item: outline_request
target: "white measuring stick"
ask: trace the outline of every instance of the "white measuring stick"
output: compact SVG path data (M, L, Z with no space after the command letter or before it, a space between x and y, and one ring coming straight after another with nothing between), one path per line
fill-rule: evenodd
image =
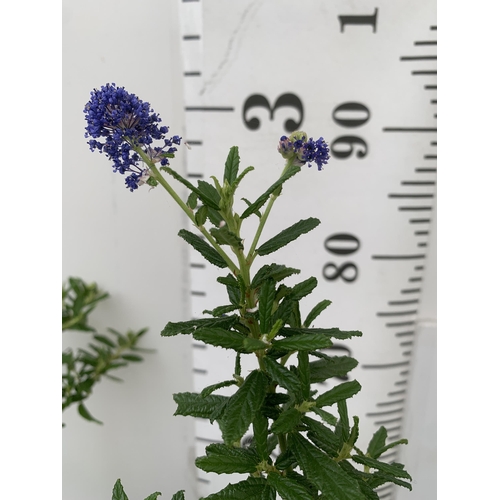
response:
M392 441L404 437L401 432L407 398L412 349L426 264L428 235L434 207L436 172L436 5L431 0L384 1L274 1L184 0L180 7L183 40L186 125L185 139L191 146L186 170L191 181L220 177L230 146L240 147L241 169L251 165L257 169L246 177L238 194L253 200L280 176L284 161L276 151L279 137L299 128L315 139L322 135L330 146L332 157L322 172L306 168L284 185L283 194L275 204L260 243L301 219L314 216L321 220L320 226L277 253L255 264L255 270L265 263L275 262L303 270L289 285L315 275L319 286L302 303L302 317L322 298L334 302L312 325L362 331L363 338L335 343L334 355L348 354L359 360L359 366L348 375L361 383L363 390L348 402L350 414L360 416L360 448L365 448L376 429L384 424ZM225 288L214 280L228 273L210 265L193 252L191 256L192 315L201 318L203 310L227 303ZM231 352L194 343L195 390L232 377L234 362ZM221 440L218 428L200 420L196 426L197 454L202 456L207 443ZM227 485L228 477L199 472L200 495L206 495ZM392 485L380 487L380 498L395 498ZM397 451L392 450L382 458L397 461ZM257 218L249 222L248 238L252 237ZM242 370L256 368L251 356Z

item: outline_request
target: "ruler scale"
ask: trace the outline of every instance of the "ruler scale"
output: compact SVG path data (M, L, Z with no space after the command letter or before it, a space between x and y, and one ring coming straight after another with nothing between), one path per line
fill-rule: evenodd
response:
M361 417L359 446L364 449L376 428L384 424L392 441L405 437L403 428L412 362L412 352L425 276L429 229L435 210L437 161L436 117L437 35L435 4L429 0L404 2L355 0L323 1L278 1L182 0L179 6L183 49L186 129L183 137L191 148L187 156L187 176L194 181L221 175L229 147L239 145L242 167L255 166L237 194L254 200L279 176L284 162L275 149L280 136L300 128L314 138L323 136L330 145L332 159L322 172L306 168L284 186L284 194L276 202L262 241L303 217L315 216L322 221L319 227L283 249L278 258L262 258L260 264L275 262L303 269L296 282L314 275L320 284L305 302L304 316L319 300L330 299L333 303L317 320L313 326L362 330L363 338L333 344L335 354L352 354L360 363L350 375L363 385L361 393L349 401L350 414ZM192 317L201 317L204 311L227 302L226 291L214 280L225 273L209 264L190 249ZM193 341L194 390L232 377L234 362L229 352ZM221 441L219 428L197 418L196 425L196 453L201 456L207 443ZM198 471L199 493L204 496L225 486L230 478ZM396 489L390 483L378 489L380 499L395 499ZM243 358L243 373L256 367L252 357ZM390 461L399 459L396 447L382 457ZM247 220L255 229L257 220ZM219 393L231 394L230 388Z

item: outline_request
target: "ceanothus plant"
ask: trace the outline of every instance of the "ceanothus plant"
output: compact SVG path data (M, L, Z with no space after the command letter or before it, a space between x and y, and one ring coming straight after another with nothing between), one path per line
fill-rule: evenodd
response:
M285 500L378 500L377 487L388 482L411 489L411 477L400 463L386 463L380 458L386 450L408 441L387 442L387 431L383 426L375 432L365 452L358 448L359 418L349 416L347 401L362 389L356 380L345 381L322 393L312 390L312 385L334 378L341 378L358 365L350 356L329 356L322 351L332 345L332 339L346 339L361 336L360 331L342 331L337 328L313 328L312 323L330 304L330 300L322 300L305 315L299 302L314 290L318 282L313 276L292 286L285 285L286 279L301 272L280 263L267 264L255 270L256 257L272 254L317 226L321 221L311 217L299 221L262 244L260 238L274 203L282 193L284 183L300 172L303 166L315 164L320 171L329 159L327 144L321 137L315 141L300 130L279 139L278 150L286 161L281 175L254 201L245 200L247 207L240 215L233 210L234 197L242 181L254 168L249 166L241 172L238 146L230 149L221 180L213 177L213 184L200 179L196 187L169 166L181 140L180 136L166 137L168 130L146 102L112 83L92 92L84 111L87 122L86 135L90 148L105 154L113 163L114 171L126 175L125 184L132 192L144 184L163 187L175 200L204 238L183 228L178 234L210 263L229 272L216 279L227 291L228 303L206 312L209 317L181 322L168 322L161 336L188 335L207 344L235 351L234 372L225 380L205 388L201 393L184 392L173 395L178 406L175 414L207 419L220 427L223 443L208 444L205 456L196 458L196 466L204 471L220 474L248 474L247 478L208 496L205 500L274 500L278 496ZM257 229L248 246L241 236L242 224L251 217L258 217ZM163 171L190 191L184 202L167 180ZM241 370L241 356L253 356L256 360L255 369L245 376ZM113 488L113 500L128 500L119 479ZM242 445L242 438L250 430L253 436L250 446ZM234 387L231 397L217 394L218 389ZM182 489L173 495L173 500L185 500ZM145 500L155 500L160 493L155 492ZM164 141L160 146L153 146L154 141Z

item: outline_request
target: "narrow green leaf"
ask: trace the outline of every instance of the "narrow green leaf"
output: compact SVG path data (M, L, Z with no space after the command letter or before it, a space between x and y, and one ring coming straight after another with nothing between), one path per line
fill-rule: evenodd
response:
M259 301L259 316L260 330L262 334L268 334L271 327L271 319L275 296L275 284L273 280L269 279L262 284L260 288Z
M357 440L359 436L359 417L355 416L353 416L353 425L351 429L349 438L347 442L349 446L354 447Z
M94 418L87 409L82 402L78 406L78 413L85 419L89 421L95 422L99 424L102 424L102 422Z
M310 311L304 322L304 327L309 327L316 318L330 305L331 305L332 301L328 300L324 300L320 302Z
M238 332L227 330L220 328L199 328L193 334L193 338L202 342L227 349L232 349L238 351L253 351L261 349L265 349L268 345L260 340L248 338Z
M198 328L209 328L213 327L217 328L228 329L232 327L238 319L237 315L220 318L205 318L181 322L169 322L161 332L161 336L174 336L180 334L191 334Z
M311 383L319 383L334 377L340 378L344 376L358 365L358 361L352 357L346 356L338 356L330 357L325 355L324 358L310 363Z
M268 420L259 410L255 415L253 422L253 437L256 451L261 460L267 460L269 456L268 449Z
M206 195L175 171L168 167L164 167L163 170L167 172L193 192L197 194L198 198L206 205L217 210L220 208L211 198L206 196Z
M362 333L358 331L342 331L337 328L294 328L284 327L280 333L285 336L289 336L299 334L321 334L327 336L331 338L335 338L341 340L349 339L353 337L358 337L362 336Z
M386 428L382 426L375 432L370 441L367 450L367 455L376 459L382 454L382 451L385 446L386 441L387 437L387 432Z
M336 425L338 421L337 417L322 409L315 406L314 405L311 409L313 412L320 416L323 421L330 425L334 426Z
M203 226L205 223L207 219L208 215L208 208L206 205L202 205L196 213L195 216L195 222L197 226Z
M339 420L337 425L335 429L335 433L344 443L349 439L350 430L348 412L347 403L345 399L342 400L338 401L337 406L339 414Z
M406 488L412 491L411 483L404 481L393 476L392 475L383 473L383 472L378 471L373 474L371 482L369 480L370 485L374 484L377 485L372 487L375 487L388 482L391 482L395 484Z
M249 477L247 480L234 484L230 484L218 492L203 498L199 500L263 500L263 496L267 481L262 478L257 478Z
M285 434L294 431L298 425L299 425L304 414L296 409L297 408L292 407L284 411L273 424L270 429L272 433L279 434Z
M112 340L105 336L96 334L92 336L95 340L100 342L110 347L115 348L116 346L116 342L115 344Z
M136 362L144 361L142 360L144 359L140 356L133 354L123 354L122 353L121 358L127 361Z
M297 462L293 454L290 449L287 449L278 456L274 464L277 469L282 470L289 468L293 469L297 466Z
M298 362L297 373L299 377L301 383L302 391L302 400L309 400L310 396L310 372L309 355L307 351L298 351Z
M148 496L145 500L157 500L158 496L161 496L161 494L160 492L156 492ZM184 499L183 495L182 497L178 497L179 500L183 500ZM175 498L175 495L174 496Z
M231 186L235 182L237 178L240 160L239 154L239 150L237 146L231 147L225 163L224 178Z
M269 484L274 487L283 500L314 500L314 498L305 487L287 477L274 473L270 473L267 478Z
M214 248L204 241L198 236L184 229L179 231L178 235L182 238L188 243L196 250L207 260L214 265L218 267L223 268L227 267L227 263L225 261Z
M115 483L112 493L112 500L128 500L128 498L124 491L120 478Z
M231 396L227 404L224 415L224 419L223 439L226 444L232 445L239 442L242 437L249 427L254 418L256 413L260 408L264 401L267 389L267 378L263 372L256 370L249 374L237 392Z
M270 278L277 282L281 281L286 278L294 274L300 273L300 270L273 263L269 265L265 265L260 269L258 270L253 279L251 284L252 288L256 288L260 286L264 281Z
M317 447L321 449L331 457L337 457L339 451L340 451L342 444L341 442L332 430L320 422L309 417L305 416L303 419L303 423L309 428L308 437Z
M179 490L179 491L175 493L172 497L172 500L185 500L185 495L184 497L185 490Z
M195 465L206 472L213 472L219 474L244 473L250 473L255 472L259 459L258 455L252 450L244 448L236 448L227 446L223 444L213 444L206 447L206 456L196 458Z
M283 339L273 341L273 347L277 349L289 350L308 351L330 347L332 344L329 338L320 334L311 334L307 335L296 335Z
M221 196L215 187L207 182L199 179L198 184L198 189L203 195L202 201L210 208L217 210L219 209ZM205 200L210 200L211 204L207 204Z
M269 198L277 189L281 187L283 183L301 170L301 167L293 166L287 170L283 176L274 183L253 203L245 210L241 216L241 220L257 212L266 202Z
M229 230L227 225L220 228L214 228L210 229L210 233L214 238L218 244L223 245L228 245L235 248L239 249L243 249L242 239L233 233Z
M366 500L360 489L358 484L333 460L298 433L288 435L288 441L292 451L302 469L309 480L320 489L324 500Z
M330 390L324 393L317 397L316 402L316 406L320 408L324 406L330 406L339 401L348 399L358 393L361 389L361 385L355 380L339 384Z
M388 464L366 456L353 455L352 458L355 462L381 471L387 474L389 474L395 477L399 477L411 480L411 476L403 469L393 464Z
M301 220L278 234L260 246L256 251L261 256L270 254L283 247L296 239L301 235L306 233L317 227L320 223L319 219L313 218L309 218L304 220Z
M248 166L250 167L246 167L243 171L237 178L233 186L233 193L239 185L242 180L247 174L256 169L252 166ZM252 204L249 201L248 205Z
M221 388L232 386L237 384L236 380L229 380L225 381L208 386L203 389L200 395L204 398L211 394L213 392Z
M400 440L390 443L386 445L377 452L377 456L373 456L373 458L377 458L388 450L396 446L403 444L408 444L408 440L406 439L400 439Z
M213 413L225 405L229 399L228 397L219 395L210 395L203 398L200 394L188 392L177 393L172 396L178 406L174 414L175 415L190 416L210 419Z
M232 304L230 305L229 305L217 307L210 311L209 310L205 310L204 309L203 314L210 314L215 317L220 317L239 308L239 306L237 305Z
M287 368L274 360L266 356L263 359L264 365L272 380L285 389L292 395L294 399L299 399L301 392L301 384L299 378Z

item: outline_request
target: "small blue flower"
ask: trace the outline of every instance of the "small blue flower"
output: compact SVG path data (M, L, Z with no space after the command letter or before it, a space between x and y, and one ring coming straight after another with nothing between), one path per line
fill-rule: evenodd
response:
M128 92L122 87L118 87L113 83L108 83L99 90L95 89L91 92L91 97L84 110L85 118L87 122L85 137L92 138L88 141L91 151L97 150L107 156L113 163L113 171L123 174L130 173L125 180L126 185L132 192L143 184L144 174L147 169L141 167L141 157L134 149L140 148L150 159L154 163L159 162L163 167L169 164L168 158L172 158L177 150L173 144L180 145L181 139L178 135L169 138L165 137L169 129L165 126L159 126L161 120L148 103L141 100L135 95ZM164 140L163 147L151 147L154 140Z
M290 135L290 137L281 136L278 146L278 150L283 157L287 159L295 158L294 164L301 166L307 163L310 168L313 162L317 164L318 170L322 170L324 164L328 163L329 155L329 151L328 146L322 137L315 141L311 138L307 139L307 136L304 132L298 131Z

